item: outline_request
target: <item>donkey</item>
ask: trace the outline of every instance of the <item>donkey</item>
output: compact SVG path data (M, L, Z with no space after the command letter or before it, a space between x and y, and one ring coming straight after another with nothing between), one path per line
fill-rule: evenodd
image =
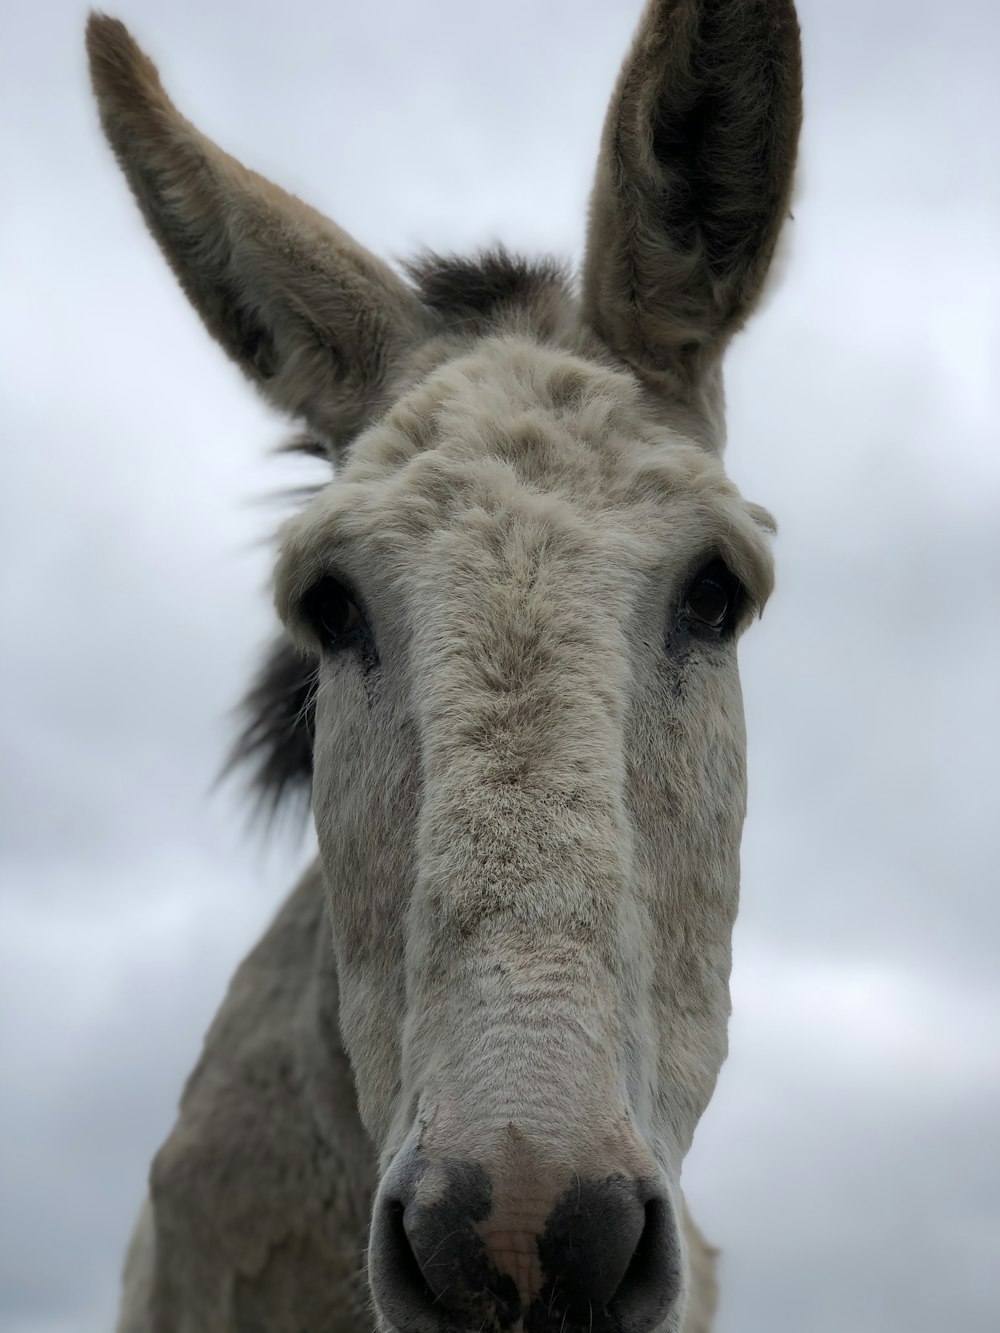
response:
M179 115L121 22L92 15L87 44L102 125L152 233L210 331L270 401L301 422L336 474L284 528L274 584L283 633L253 687L239 749L273 800L309 783L320 855L235 976L185 1090L176 1126L156 1157L125 1271L120 1333L676 1333L709 1330L715 1303L713 1253L685 1212L680 1170L726 1054L731 944L745 803L745 738L735 644L772 590L769 514L744 500L724 475L721 360L729 340L757 304L789 205L801 113L800 39L792 0L649 0L611 101L599 153L580 283L553 262L528 263L496 249L469 260L425 254L399 275L325 218L228 157Z

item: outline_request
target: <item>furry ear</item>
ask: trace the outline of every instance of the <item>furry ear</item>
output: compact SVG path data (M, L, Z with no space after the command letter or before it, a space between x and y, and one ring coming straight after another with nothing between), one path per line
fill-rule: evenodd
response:
M164 91L155 68L119 21L92 13L86 31L92 80L103 128L155 239L211 334L276 405L304 420L333 446L351 437L378 406L382 390L396 363L424 336L425 312L404 282L333 223L222 152L178 113Z
M612 98L605 123L592 200L583 282L585 315L607 343L656 387L674 397L696 401L705 377L713 375L722 349L756 304L788 209L801 119L801 63L799 33L793 0L649 0Z

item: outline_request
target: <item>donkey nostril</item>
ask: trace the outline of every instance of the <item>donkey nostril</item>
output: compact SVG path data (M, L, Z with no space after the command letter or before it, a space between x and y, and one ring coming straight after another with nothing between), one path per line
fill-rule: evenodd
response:
M371 1237L371 1273L372 1289L378 1304L391 1325L402 1333L435 1333L443 1326L442 1311L435 1308L437 1298L427 1282L406 1232L405 1221L405 1206L400 1200L387 1200L382 1207Z
M680 1291L681 1280L678 1251L674 1235L670 1210L664 1198L655 1197L646 1202L644 1210L644 1226L628 1266L608 1305L616 1326L626 1333L642 1333L656 1327L676 1301Z
M520 1312L516 1288L510 1278L491 1269L482 1242L474 1230L475 1215L462 1208L469 1200L438 1200L429 1205L389 1198L378 1207L371 1234L370 1253L371 1290L380 1313L396 1333L454 1333L460 1326L510 1328Z
M661 1324L676 1302L681 1287L676 1233L671 1208L659 1186L623 1177L611 1177L601 1181L578 1181L551 1212L538 1247L546 1282L533 1308L535 1333L557 1333L577 1327L597 1333L650 1333Z
M493 1268L478 1226L491 1211L491 1182L481 1165L461 1162L433 1163L434 1174L428 1178L428 1164L415 1152L393 1165L394 1182L377 1200L372 1225L369 1252L370 1285L378 1312L395 1333L447 1333L459 1329L486 1327L510 1328L520 1313L517 1289L512 1279Z
M433 1295L428 1286L407 1235L405 1225L405 1207L400 1201L392 1201L388 1208L387 1222L392 1246L395 1253L397 1275L404 1276L415 1289L422 1289L431 1300Z

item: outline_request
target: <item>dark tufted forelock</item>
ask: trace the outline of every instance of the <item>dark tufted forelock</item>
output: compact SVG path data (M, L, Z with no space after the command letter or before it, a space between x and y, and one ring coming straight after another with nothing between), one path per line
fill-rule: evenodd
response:
M427 251L403 265L424 304L442 316L456 320L489 319L505 311L518 308L529 309L551 293L569 291L569 277L565 266L551 256L532 260L510 253L502 247L493 247L472 257L444 256Z

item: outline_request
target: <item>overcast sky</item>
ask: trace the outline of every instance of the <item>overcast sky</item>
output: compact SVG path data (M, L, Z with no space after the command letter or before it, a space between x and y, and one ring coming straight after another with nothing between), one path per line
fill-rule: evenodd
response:
M731 354L729 466L745 493L778 514L778 594L742 651L751 751L751 793L733 987L732 1055L698 1135L685 1182L697 1218L724 1253L720 1333L995 1333L1000 1324L998 745L1000 738L1000 258L1000 7L992 0L803 0L808 119L786 281ZM1 1333L106 1333L113 1320L121 1258L148 1166L232 968L265 925L308 850L294 835L270 843L250 830L236 790L209 791L229 734L228 714L271 622L264 590L275 511L255 502L288 480L293 465L265 458L287 427L265 411L201 329L148 237L98 132L82 61L83 6L63 0L14 0L0 47L3 188L0 215L2 710L0 1300ZM370 1L324 5L297 0L107 0L153 55L182 110L233 153L314 203L386 256L489 242L580 256L585 200L605 101L639 10L639 0Z

